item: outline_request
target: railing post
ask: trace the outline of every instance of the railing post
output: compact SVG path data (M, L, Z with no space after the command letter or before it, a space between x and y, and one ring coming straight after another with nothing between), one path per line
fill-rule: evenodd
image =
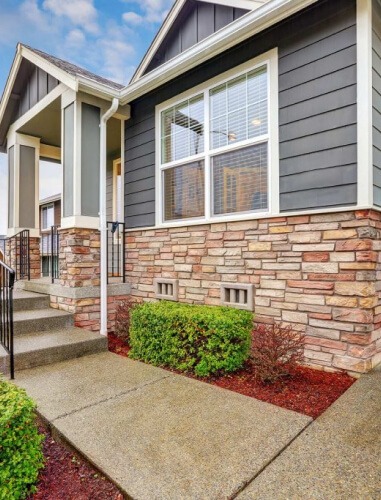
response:
M13 310L13 291L15 279L15 271L10 268L4 263L0 261L0 343L4 348L10 357L10 378L14 379L15 364L14 363L14 333Z

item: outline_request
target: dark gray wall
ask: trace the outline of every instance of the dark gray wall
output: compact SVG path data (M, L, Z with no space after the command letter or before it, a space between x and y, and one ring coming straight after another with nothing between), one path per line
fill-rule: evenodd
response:
M8 149L8 226L9 228L13 227L14 223L14 167L15 169L14 160L14 145Z
M357 204L356 67L356 0L338 0L334 2L328 0L320 2L272 28L250 39L236 47L178 78L135 102L131 106L132 118L126 122L125 145L125 215L127 227L141 227L155 225L155 105L275 47L279 50L280 199L281 211L324 208Z
M81 214L86 216L99 217L99 200L100 178L99 166L100 162L100 108L82 102L82 108L81 155Z
M73 199L74 183L73 184L74 176L74 102L64 109L64 125L63 148L63 217L73 216L74 211L74 203Z
M36 202L35 179L36 170L35 161L36 163L35 156L36 152L35 148L27 146L20 146L20 170L19 177L20 175L19 196L19 227L28 228L35 228L35 206Z
M19 105L18 118L24 114L59 84L59 81L41 69L35 66L33 66L26 84L20 97L20 103Z
M373 192L375 205L381 206L381 9L377 2L373 1L373 8L372 53L372 101L373 135Z
M247 10L209 3L199 2L192 0L188 0L175 22L170 31L162 43L148 67L145 73L149 72L179 54L183 52L197 43L248 12Z

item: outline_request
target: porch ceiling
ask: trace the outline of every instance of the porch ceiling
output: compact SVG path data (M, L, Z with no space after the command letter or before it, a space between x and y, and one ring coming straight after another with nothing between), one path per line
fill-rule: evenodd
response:
M61 99L59 97L17 131L20 133L41 138L41 143L52 146L59 147L61 146Z

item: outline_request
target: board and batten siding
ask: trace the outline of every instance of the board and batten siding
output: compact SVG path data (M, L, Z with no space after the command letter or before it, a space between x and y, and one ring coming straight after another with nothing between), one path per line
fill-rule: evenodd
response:
M280 211L287 211L314 209L354 205L357 201L357 144L356 93L356 0L338 0L334 2L326 0L306 9L289 19L259 34L131 103L131 119L126 122L125 135L125 219L127 228L155 226L155 106L201 83L241 64L273 48L278 47L279 67Z
M381 7L373 0L372 25L372 111L373 133L373 190L374 204L381 207Z
M18 114L18 117L22 116L56 87L59 83L59 81L44 71L40 68L33 66L33 68L20 98L20 102Z
M146 73L156 68L194 45L240 17L248 12L248 10L210 3L199 2L195 1L188 1L185 5L168 34L157 51L153 59L145 72Z

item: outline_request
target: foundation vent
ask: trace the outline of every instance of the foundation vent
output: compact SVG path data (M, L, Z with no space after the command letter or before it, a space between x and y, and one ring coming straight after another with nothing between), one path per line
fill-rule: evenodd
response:
M178 279L169 279L159 278L154 280L155 294L156 298L174 301L178 300Z
M253 295L254 291L254 286L250 284L243 284L221 283L221 305L228 306L253 311L254 305Z

